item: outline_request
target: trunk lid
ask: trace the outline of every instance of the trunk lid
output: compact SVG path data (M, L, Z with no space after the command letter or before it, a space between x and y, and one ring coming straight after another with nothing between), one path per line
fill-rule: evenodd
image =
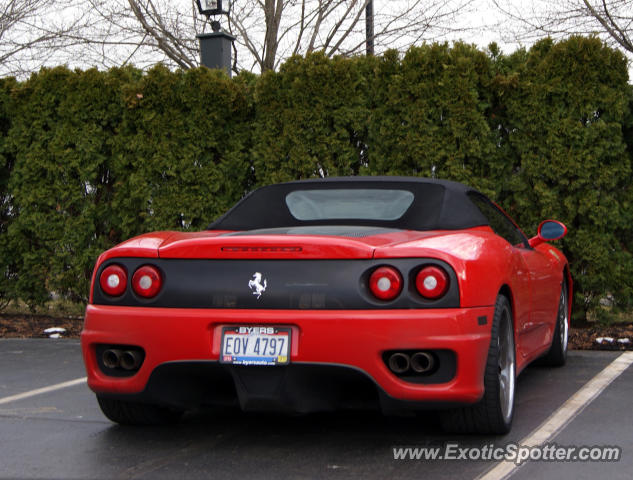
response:
M373 257L375 249L396 243L408 242L429 236L431 232L416 232L374 227L324 226L297 227L235 232L223 232L211 231L191 233L178 232L173 234L160 245L158 253L160 258L216 259L225 258L245 259L252 258L335 259L346 258L369 259Z

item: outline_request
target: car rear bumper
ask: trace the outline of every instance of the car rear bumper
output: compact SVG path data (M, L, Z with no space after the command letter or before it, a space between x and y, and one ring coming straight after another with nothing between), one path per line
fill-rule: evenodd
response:
M99 394L186 407L235 399L245 409L282 409L283 405L294 411L326 410L348 404L346 391L357 393L374 390L384 410L390 405L416 407L474 403L483 396L483 376L490 340L491 325L494 307L426 310L283 310L181 309L88 305L81 340L90 388ZM242 324L288 326L292 329L290 365L285 366L232 366L219 363L222 326ZM400 350L450 351L454 354L455 363L449 380L436 383L421 381L414 383L398 377L390 371L384 360L383 352ZM106 375L97 360L97 348L103 344L141 347L146 355L137 374L125 377Z

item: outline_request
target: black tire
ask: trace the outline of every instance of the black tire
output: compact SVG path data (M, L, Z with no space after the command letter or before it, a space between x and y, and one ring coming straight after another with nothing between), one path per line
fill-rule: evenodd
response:
M548 366L557 367L565 365L567 357L568 344L569 322L568 291L566 281L562 281L561 292L557 314L556 325L554 332L550 349L546 355L541 358L540 364Z
M182 416L183 412L155 405L124 401L105 397L97 395L97 399L100 407L105 416L112 421L124 425L160 425L173 424L178 422Z
M480 401L470 406L443 412L441 418L443 430L452 433L503 434L510 432L514 411L514 403L516 375L516 355L511 307L508 299L504 295L499 295L496 301L491 331L491 339L484 376L484 395Z

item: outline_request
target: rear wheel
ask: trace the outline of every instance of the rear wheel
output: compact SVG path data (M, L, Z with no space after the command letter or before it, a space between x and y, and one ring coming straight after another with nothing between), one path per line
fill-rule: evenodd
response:
M183 411L173 410L168 408L155 405L132 402L109 398L97 395L97 399L100 407L105 416L112 421L124 425L157 425L172 424L178 422L182 416Z
M514 406L516 371L514 332L510 303L505 296L501 295L496 300L493 322L491 332L491 339L484 376L484 396L479 402L471 406L442 412L442 425L445 431L456 433L504 434L510 430L514 412Z
M563 366L566 362L568 346L569 322L569 316L568 293L566 281L563 281L561 291L555 328L550 349L548 353L542 358L542 363L549 366Z

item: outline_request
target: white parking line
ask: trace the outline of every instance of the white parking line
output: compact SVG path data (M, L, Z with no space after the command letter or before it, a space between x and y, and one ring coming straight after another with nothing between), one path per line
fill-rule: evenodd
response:
M633 363L633 352L629 351L622 354L588 382L537 428L520 442L520 446L540 446L555 436L577 416L595 399L621 374ZM520 467L511 461L502 461L476 479L478 480L493 480L507 479Z
M41 388L10 396L2 398L0 398L0 405L6 404L12 402L54 391L74 386L79 385L87 381L86 377L80 378L57 384Z

